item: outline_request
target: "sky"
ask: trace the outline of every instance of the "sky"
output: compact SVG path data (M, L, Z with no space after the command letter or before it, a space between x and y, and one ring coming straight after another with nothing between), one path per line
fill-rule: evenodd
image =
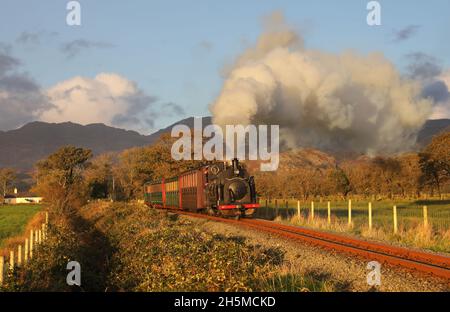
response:
M430 118L450 118L448 87L450 83L450 17L450 2L446 0L422 1L401 0L395 1L381 1L381 26L367 26L367 0L336 1L269 1L265 0L225 1L155 1L81 0L81 26L69 26L66 22L68 0L0 0L0 130L14 129L32 120L55 122L71 121L85 124L99 122L148 134L185 117L211 115L209 108L221 94L228 68L233 65L238 57L256 42L263 31L265 17L275 12L282 12L285 21L303 37L305 48L336 54L349 50L365 55L372 52L380 52L406 77L412 77L423 82L424 93L432 95L439 103Z

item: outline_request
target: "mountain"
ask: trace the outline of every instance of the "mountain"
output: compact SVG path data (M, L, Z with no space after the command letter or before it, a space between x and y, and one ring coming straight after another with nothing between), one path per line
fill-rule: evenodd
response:
M444 131L450 131L450 119L439 119L435 120L430 120L426 121L426 122L418 134L417 140L417 144L421 147L422 147L428 144L431 140L433 136L440 133Z
M0 167L12 167L20 169L30 169L35 162L45 157L64 145L73 145L91 149L96 154L112 151L118 151L135 146L141 146L149 143L147 137L136 132L110 127L103 124L92 124L84 126L70 122L55 124L56 123L32 122L18 129L5 132L0 132Z
M172 125L147 136L134 131L125 130L104 125L105 124L90 124L85 126L71 122L59 123L31 122L18 129L7 131L0 131L0 167L13 167L25 171L31 169L34 163L39 160L44 158L62 146L67 145L72 145L81 147L91 149L95 155L107 152L112 152L121 151L133 147L150 145L157 141L160 135L164 133L170 133L172 126L179 124L184 124L193 128L194 118L191 117L180 121ZM211 117L203 117L203 126L211 123Z
M157 141L160 135L166 133L170 133L173 126L180 124L184 124L193 129L194 123L194 118L190 117L179 121L148 136L140 134L134 131L130 131L116 128L100 124L81 125L69 122L63 123L56 123L34 122L27 124L19 129L7 131L0 131L0 167L13 167L25 171L31 169L34 163L39 160L44 158L62 146L67 145L73 145L91 149L95 155L102 153L120 151L132 147L150 145ZM432 136L442 131L450 130L450 119L442 119L440 120L428 120L419 134L417 140L419 148L425 145L431 140ZM203 127L212 123L211 117L203 117L202 122Z
M190 117L185 119L184 119L177 122L165 128L161 129L154 133L148 136L149 142L153 143L158 140L159 137L163 134L167 133L171 133L171 129L175 126L181 124L186 125L190 128L194 128L194 117ZM209 117L202 117L202 126L203 128L207 126L212 124L212 117L207 116Z

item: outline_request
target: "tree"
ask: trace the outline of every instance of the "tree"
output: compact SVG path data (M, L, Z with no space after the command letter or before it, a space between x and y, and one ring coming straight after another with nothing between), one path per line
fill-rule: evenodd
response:
M119 156L118 164L114 168L114 175L121 189L125 199L137 198L141 197L144 183L157 179L172 177L177 175L184 171L198 167L202 165L210 163L209 161L197 161L193 160L179 161L172 158L171 151L172 146L176 139L171 137L170 134L163 134L160 138L153 146L133 148L123 151Z
M441 134L434 137L429 145L425 149L424 153L429 155L430 159L434 161L437 168L441 171L442 175L447 176L445 177L450 177L450 131Z
M64 213L71 209L77 203L82 202L85 197L86 191L83 178L83 172L89 164L88 160L92 157L92 152L86 149L69 146L61 148L46 159L38 162L36 166L37 170L36 177L37 183L33 190L34 191L44 197L45 200L50 203L56 213Z
M396 180L397 179L401 169L400 162L394 158L377 156L373 159L373 163L376 169L380 171L384 188L384 191L389 194L389 198L393 198L395 192Z
M337 168L332 171L331 172L331 178L333 182L332 185L334 187L332 191L335 193L341 194L344 198L352 191L351 185L349 179L345 173L340 167L335 167Z
M405 198L408 194L414 197L419 197L422 189L421 179L422 173L419 163L419 156L413 152L409 154L405 154L397 157L401 165L400 175L397 182L399 187L401 191L401 195Z
M425 185L430 186L432 190L436 189L439 195L441 195L441 189L443 184L450 179L450 132L445 132L433 138L430 144L425 148L423 152L419 154L420 159L419 163L423 174L421 179Z
M16 180L16 172L14 169L10 168L0 168L0 184L1 190L2 190L0 195L3 197L7 194L9 185Z
M88 186L89 190L89 194L90 198L113 198L113 188L114 184L113 167L115 155L111 153L106 153L108 154L103 154L96 157L92 160L89 167L85 170L84 177Z

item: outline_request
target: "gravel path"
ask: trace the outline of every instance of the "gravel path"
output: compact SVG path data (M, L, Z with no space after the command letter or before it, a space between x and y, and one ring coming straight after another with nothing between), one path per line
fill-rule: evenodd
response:
M450 281L426 276L400 268L386 265L381 266L381 286L374 287L367 285L367 276L370 271L366 267L369 261L353 257L290 240L280 238L270 234L234 225L185 216L180 216L190 220L206 231L227 236L244 236L248 243L268 247L278 247L285 251L285 262L280 269L281 274L299 274L323 281L330 285L330 291L406 291L410 292L429 291L450 291Z

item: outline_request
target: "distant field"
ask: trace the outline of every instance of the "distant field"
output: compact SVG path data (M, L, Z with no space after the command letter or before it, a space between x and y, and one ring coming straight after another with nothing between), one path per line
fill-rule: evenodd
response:
M40 205L0 205L0 247L2 247L4 240L10 237L21 234L25 229L27 223L37 212L41 210L42 206Z

